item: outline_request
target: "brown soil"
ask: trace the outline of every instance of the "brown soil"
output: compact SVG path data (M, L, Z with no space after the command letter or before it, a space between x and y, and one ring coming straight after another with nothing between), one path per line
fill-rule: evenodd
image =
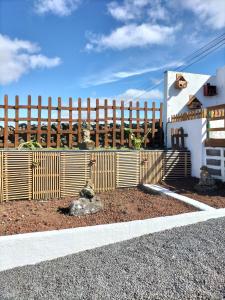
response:
M84 226L126 221L143 219L161 216L172 215L194 211L197 209L171 198L163 197L156 195L151 195L137 188L118 189L112 192L106 192L99 194L104 204L104 208L102 211L95 214L80 217L68 216L68 207L72 199L58 199L46 201L13 201L0 203L0 235L6 235L30 232L79 227Z
M189 178L185 179L180 179L176 181L172 181L164 183L161 183L163 186L178 193L209 205L216 208L225 208L225 183L219 182L219 180L216 184L218 188L216 191L205 194L197 192L194 188L194 187L199 181L199 179L195 178Z

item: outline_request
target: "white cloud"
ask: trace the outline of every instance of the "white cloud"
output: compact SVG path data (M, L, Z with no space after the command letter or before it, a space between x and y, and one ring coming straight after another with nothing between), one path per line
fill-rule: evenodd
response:
M173 38L175 33L179 27L178 26L174 27L163 26L157 25L153 25L148 23L144 23L140 25L134 24L125 25L114 30L108 35L101 35L99 36L93 35L89 37L89 42L86 46L87 50L93 49L100 50L108 48L114 49L121 50L132 47L141 47L153 45L168 44Z
M28 41L16 39L13 40L6 36L0 34L0 84L5 85L18 80L23 74L27 73L30 69L43 68L49 68L57 66L61 63L60 57L49 58L39 53L40 49L38 45L35 44Z
M80 0L36 0L35 5L34 5L36 13L41 14L51 13L60 16L66 16L70 15L73 11L77 9L78 5L80 4Z
M110 13L112 17L118 20L127 22L127 21L135 19L141 16L142 12L142 10L149 2L149 0L135 0L137 1L131 0L125 0L123 4L122 5L117 2L114 1L109 3L107 7L108 8L108 12Z
M225 27L225 1L223 0L203 0L205 1L199 0L189 0L187 1L179 1L179 5L182 5L183 7L188 9L195 13L197 17L198 18L213 29L221 29Z
M135 69L127 71L109 72L108 73L104 72L101 74L98 73L98 76L92 76L84 79L82 86L83 87L95 86L109 83L116 82L123 79L139 75L142 75L147 73L154 72L161 70L165 70L169 68L180 67L184 63L181 61L171 61L173 62L167 64L140 69Z
M163 96L162 92L158 89L154 89L150 91L148 91L141 89L128 89L123 93L119 95L115 98L120 99L127 101L138 100L136 99L145 100L160 100L164 97Z

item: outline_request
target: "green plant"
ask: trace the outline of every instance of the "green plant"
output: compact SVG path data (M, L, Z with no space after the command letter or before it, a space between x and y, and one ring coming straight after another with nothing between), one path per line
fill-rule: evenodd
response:
M18 150L33 150L40 149L42 148L41 144L40 144L36 141L30 141L22 143L21 143L18 148Z
M146 134L142 137L136 137L134 134L132 129L130 128L125 128L125 132L131 137L132 144L135 150L140 150L142 145L145 141L148 135L151 131L151 129L148 130Z

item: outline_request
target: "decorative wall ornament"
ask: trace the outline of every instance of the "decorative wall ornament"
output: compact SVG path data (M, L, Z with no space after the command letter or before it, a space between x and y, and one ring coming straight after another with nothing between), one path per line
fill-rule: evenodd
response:
M190 110L196 109L200 109L202 108L202 104L199 100L195 95L190 95L189 97L189 101L188 101L187 105Z
M182 74L176 74L175 88L178 89L182 89L187 87L187 82L183 76Z
M185 139L188 135L189 134L185 134L184 131L183 127L179 127L181 128L171 128L171 145L173 150L181 150L186 149L185 146L185 142L184 137Z
M217 87L214 85L209 84L211 83L207 83L207 84L203 86L203 92L204 96L213 96L217 95Z

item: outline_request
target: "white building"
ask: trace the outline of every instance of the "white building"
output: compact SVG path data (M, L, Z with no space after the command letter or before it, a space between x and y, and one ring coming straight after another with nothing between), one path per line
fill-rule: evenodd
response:
M206 118L196 118L192 120L183 121L171 123L171 116L191 111L187 105L191 97L197 98L201 104L203 108L225 104L225 65L217 70L216 75L195 74L191 73L169 71L165 72L164 85L164 112L163 119L165 136L165 143L169 149L171 146L171 128L178 128L183 127L184 131L189 136L185 138L186 147L191 151L192 159L192 176L199 177L200 171L200 167L206 163L216 177L225 181L225 148L216 148L217 152L213 151L218 155L209 158L207 153L210 153L209 149L205 147L205 142L207 135L207 122ZM212 96L204 96L204 86L208 84L212 86L216 86L216 94ZM181 89L175 87L176 80L181 74L186 81L186 87ZM210 127L218 127L225 128L225 120L210 121ZM225 139L225 129L224 131L210 132L210 138L221 138ZM215 165L208 165L209 160L213 163L213 160L220 160L220 163L214 161Z

